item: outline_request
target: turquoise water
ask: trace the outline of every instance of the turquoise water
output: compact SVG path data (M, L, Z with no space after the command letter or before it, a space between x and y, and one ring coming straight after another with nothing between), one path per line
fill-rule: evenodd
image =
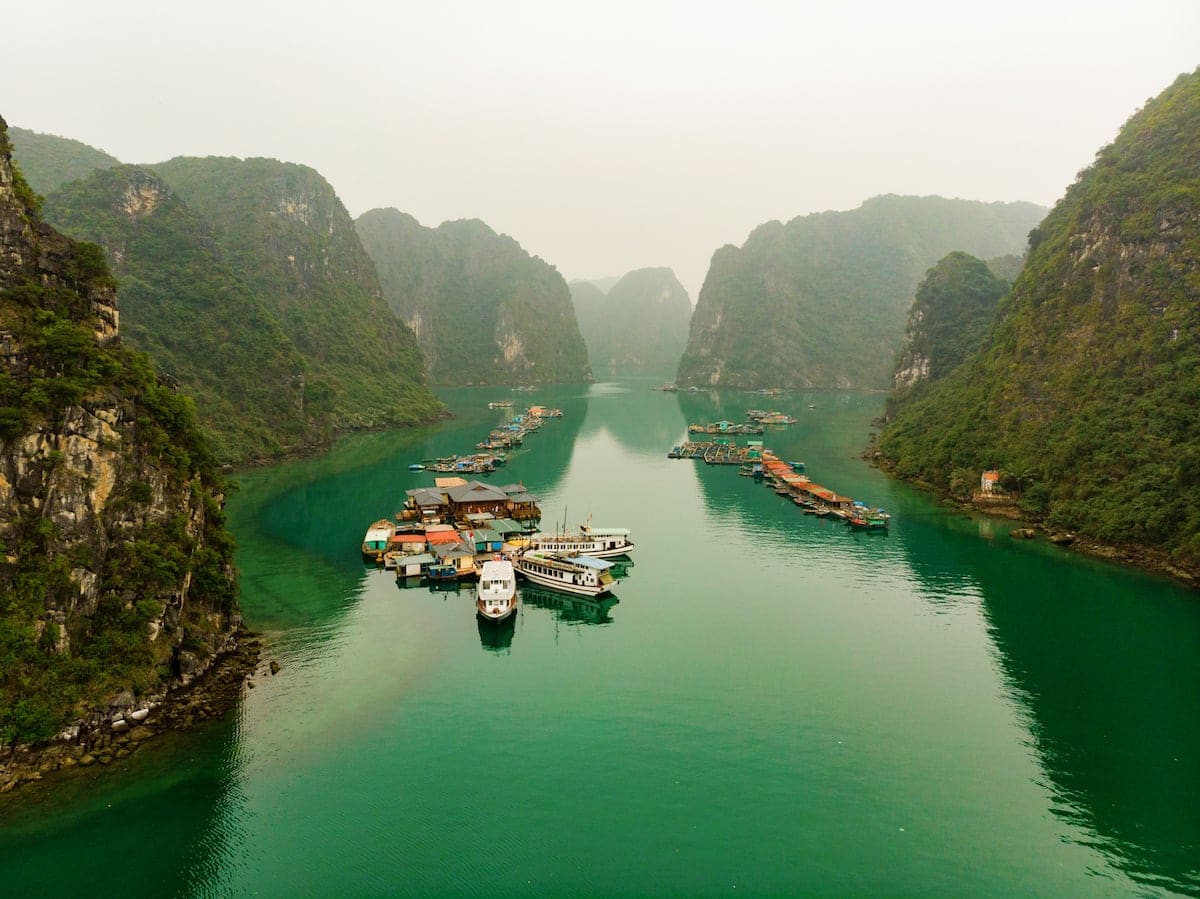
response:
M356 550L367 523L397 511L407 488L432 481L407 464L469 447L503 416L485 407L496 391L466 390L446 394L459 418L436 429L348 438L326 456L245 474L231 503L248 624L269 634L281 673L260 678L235 715L202 731L169 737L104 771L0 803L0 876L4 895L47 895L82 889L138 895L723 894L1083 895L1200 891L1200 599L1168 582L1007 536L1011 524L948 513L927 497L888 480L858 458L882 396L818 392L768 399L738 393L662 394L635 380L511 396L563 408L492 481L522 481L541 498L546 521L631 527L638 548L614 602L597 604L524 588L522 612L507 630L477 624L470 592L399 587L386 572L363 568ZM891 510L895 521L886 537L815 519L733 470L664 457L693 420L740 419L746 407L770 405L801 419L764 437L784 458L804 460L814 480Z

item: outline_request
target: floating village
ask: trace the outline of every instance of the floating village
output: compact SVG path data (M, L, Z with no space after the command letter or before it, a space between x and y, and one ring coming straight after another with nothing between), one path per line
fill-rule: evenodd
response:
M687 441L672 448L667 455L674 459L699 459L707 464L738 466L738 473L770 487L778 494L789 499L806 514L818 517L833 517L843 520L851 529L881 534L887 532L891 516L884 510L838 493L811 480L805 473L804 462L781 460L759 440L750 440L739 446L736 439L740 435L759 435L765 432L765 425L784 425L796 423L796 419L778 412L749 409L744 423L726 421L689 425L689 436L703 435L707 439Z
M540 531L540 501L519 482L497 487L462 475L492 473L506 462L505 450L520 444L550 420L562 417L562 411L534 405L476 444L476 451L411 464L410 471L428 470L449 475L435 478L433 484L408 490L404 507L391 519L381 519L368 526L361 547L363 560L394 571L398 582L417 580L434 584L476 580L476 606L479 619L500 622L510 619L517 608L516 577L549 590L591 599L607 598L629 566L628 555L634 548L628 529L593 526L588 520L576 530ZM488 403L492 409L511 409L509 400Z
M361 548L364 561L394 571L398 582L458 583L466 579L475 581L477 615L483 621L503 622L511 618L518 606L517 578L555 592L591 599L610 597L615 584L626 575L633 543L628 529L596 527L587 521L574 530L556 528L554 532L540 531L540 501L520 481L497 487L463 475L489 475L506 463L506 453L563 412L533 404L475 445L475 451L410 464L409 469L444 474L429 485L408 490L403 508L391 519L377 520L367 528ZM699 459L710 465L736 466L740 475L765 484L809 515L840 518L851 529L886 534L891 518L887 512L818 484L806 474L804 462L781 460L757 438L739 445L736 437L762 435L767 425L791 425L797 420L778 412L749 409L743 423L725 421L688 425L690 439L667 452L671 459ZM489 402L491 409L512 409L512 401Z

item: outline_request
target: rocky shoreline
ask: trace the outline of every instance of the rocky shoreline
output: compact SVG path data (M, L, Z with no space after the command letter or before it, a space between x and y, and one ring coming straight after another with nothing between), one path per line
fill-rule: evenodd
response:
M242 629L232 634L224 651L216 655L204 671L184 678L162 694L137 700L126 692L113 698L107 711L98 711L70 726L53 739L39 744L0 746L0 795L26 784L40 781L81 768L102 767L127 757L158 734L186 729L223 716L234 707L257 673L272 675L280 671L277 661L265 662L262 636Z
M1181 566L1172 561L1166 553L1154 548L1131 544L1117 546L1100 542L1072 532L1057 531L1040 522L1031 520L1019 508L1015 500L1007 496L987 496L977 493L968 499L952 496L929 482L919 481L905 481L917 488L941 497L943 503L965 513L974 512L1022 523L1010 531L1010 536L1016 539L1033 539L1042 537L1057 545L1098 558L1132 567L1153 574L1164 575L1193 590L1200 590L1200 568ZM868 463L878 468L890 477L899 479L883 459L872 443L862 456Z
M1159 550L1133 544L1117 546L1099 542L1072 532L1057 531L1037 522L1011 529L1010 536L1016 539L1033 539L1042 537L1057 545L1094 557L1136 568L1149 573L1166 575L1192 589L1200 589L1200 572L1174 564L1167 554ZM969 500L946 498L962 511L979 513L1023 522L1026 517L1011 499L976 496Z

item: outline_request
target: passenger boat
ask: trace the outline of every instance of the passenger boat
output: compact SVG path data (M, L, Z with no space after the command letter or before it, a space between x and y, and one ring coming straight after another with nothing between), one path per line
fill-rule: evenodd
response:
M601 596L609 593L616 581L610 571L612 562L587 556L558 556L547 552L527 551L518 557L515 564L516 570L524 577L536 584L556 590L587 596Z
M389 548L388 544L393 532L393 525L388 519L382 519L374 522L367 530L361 546L361 550L364 561L379 563L384 561L384 555Z
M630 531L622 528L597 528L582 524L579 533L565 533L555 534L539 533L531 535L529 549L536 551L572 555L582 555L597 558L610 558L627 554L633 550L635 545L630 539Z
M501 621L510 616L516 611L517 604L515 571L512 562L497 558L484 562L476 590L476 607L479 615L492 621Z

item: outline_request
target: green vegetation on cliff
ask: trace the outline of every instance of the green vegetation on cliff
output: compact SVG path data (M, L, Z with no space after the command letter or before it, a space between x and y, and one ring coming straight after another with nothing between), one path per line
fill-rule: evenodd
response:
M303 357L306 369L302 407L319 430L416 424L442 415L445 409L423 384L423 359L413 334L391 312L382 296L374 265L365 252L344 207L327 181L311 168L270 159L198 158L179 157L152 167L178 197L212 225L212 233L225 264L268 313L278 329ZM231 316L229 327L242 326Z
M196 424L192 403L158 378L148 358L116 341L114 283L98 246L70 241L41 224L23 176L12 168L5 124L0 118L0 334L5 350L0 370L0 744L45 739L73 717L106 708L113 693L139 695L158 691L175 676L181 647L189 647L197 657L209 655L233 626L237 610L232 543L220 508L227 488Z
M1030 203L987 203L931 197L880 196L849 212L827 212L759 226L740 249L728 245L715 252L691 322L688 344L678 370L678 383L690 385L879 388L891 385L892 363L900 346L913 293L925 271L948 252L958 249L983 258L1022 252L1027 234L1045 211Z
M122 340L152 356L158 370L172 376L196 402L199 416L219 459L233 463L273 456L329 436L330 402L306 404L307 365L270 314L228 265L207 223L153 174L127 165L98 171L46 197L43 216L67 235L104 246L120 287Z
M89 176L95 171L119 165L120 161L108 154L77 140L11 127L9 133L13 156L31 188L39 194L48 194L68 182Z
M923 391L929 384L940 380L980 346L990 327L1001 299L1008 293L1009 283L993 274L989 264L956 250L942 259L927 274L917 289L910 315L904 343L896 365L895 387L889 399L889 415L903 402Z
M578 281L570 285L573 301L593 371L598 375L606 376L635 374L673 377L686 344L692 308L687 292L669 268L645 268L628 273L605 292L592 282Z
M576 319L566 282L554 267L526 253L516 241L477 220L447 221L435 229L424 227L411 216L394 209L373 209L361 215L354 226L378 270L385 298L396 316L412 329L427 359L431 381L444 384L493 384L576 382L590 379L587 353Z
M1103 149L1031 236L1029 257L981 350L899 413L879 438L884 459L898 474L961 493L977 482L980 469L998 468L1025 510L1052 525L1112 544L1133 544L1165 550L1178 564L1200 567L1200 344L1200 88L1200 71L1182 77L1128 121L1116 140Z

